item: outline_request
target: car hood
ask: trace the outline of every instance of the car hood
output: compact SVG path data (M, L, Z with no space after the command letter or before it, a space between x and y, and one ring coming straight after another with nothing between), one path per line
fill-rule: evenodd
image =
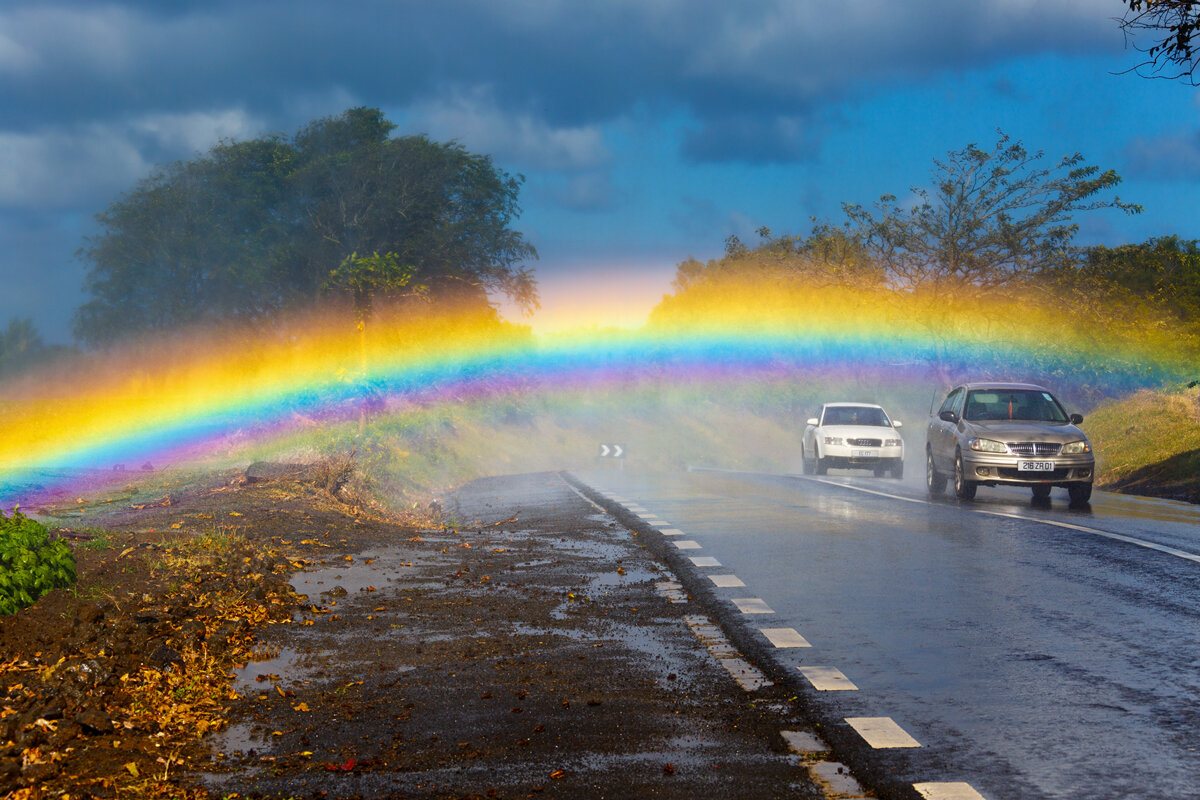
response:
M1018 441L1029 441L1063 443L1081 440L1086 438L1082 431L1074 425L1066 423L1059 424L1010 421L966 421L964 424L968 431L979 437L1007 442Z
M848 425L835 425L831 426L820 426L819 431L822 436L836 436L844 438L876 438L880 439L897 438L902 438L899 432L892 428L879 426Z

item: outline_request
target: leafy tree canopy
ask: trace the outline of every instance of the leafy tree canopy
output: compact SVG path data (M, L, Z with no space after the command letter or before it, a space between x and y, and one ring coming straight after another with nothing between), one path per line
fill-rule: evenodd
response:
M291 138L275 135L242 142L224 140L202 157L161 167L97 216L102 232L86 240L79 254L89 266L85 289L92 297L76 313L75 334L85 344L103 344L130 334L213 320L262 318L292 305L316 301L329 292L350 292L356 298L390 295L397 287L394 271L376 270L383 283L366 286L372 272L361 269L350 285L346 281L358 253L383 253L410 272L411 283L426 287L429 300L488 307L490 293L504 293L526 310L537 305L536 283L524 262L536 258L536 250L509 226L519 214L518 195L523 178L500 171L489 157L470 153L456 143L437 143L424 136L391 136L395 126L377 109L357 108L309 124Z
M885 271L894 288L916 290L1003 287L1052 267L1068 256L1078 227L1073 218L1077 212L1113 207L1134 215L1142 209L1117 198L1102 199L1098 196L1118 185L1121 179L1116 172L1085 164L1079 153L1063 157L1053 166L1043 166L1041 152L1032 154L1001 132L998 141L989 151L972 144L935 162L932 189L916 187L910 191L916 202L901 204L894 195L883 195L873 211L856 204L843 204L849 234L863 245L870 257Z

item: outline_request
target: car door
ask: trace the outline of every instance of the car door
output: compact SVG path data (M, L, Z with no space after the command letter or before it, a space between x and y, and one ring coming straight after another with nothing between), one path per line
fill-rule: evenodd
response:
M948 421L941 418L942 412L953 412L957 417L961 417L963 398L965 394L965 387L959 386L950 392L930 422L929 433L929 443L934 459L935 466L942 471L948 471L953 461L956 438L957 422Z

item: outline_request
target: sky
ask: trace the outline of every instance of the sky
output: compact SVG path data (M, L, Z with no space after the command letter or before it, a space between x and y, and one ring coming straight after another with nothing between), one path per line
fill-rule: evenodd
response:
M737 0L440 0L436 3L401 0L145 0L128 2L5 0L0 15L0 327L13 317L30 317L48 343L69 343L71 315L83 300L86 265L74 254L97 229L94 217L162 163L200 156L220 140L294 133L308 122L358 106L381 108L402 134L424 134L490 155L501 170L525 176L516 228L536 247L543 309L528 321L539 331L572 324L637 325L665 292L680 260L717 258L731 233L751 243L762 225L779 234L806 234L815 219L840 222L842 202L869 204L885 192L904 198L914 186L928 186L934 160L974 142L989 150L1001 130L1053 163L1072 152L1124 179L1116 194L1145 208L1137 217L1104 210L1080 215L1078 243L1112 245L1171 234L1200 239L1200 89L1178 81L1148 79L1127 72L1142 60L1115 22L1124 9L1120 0Z

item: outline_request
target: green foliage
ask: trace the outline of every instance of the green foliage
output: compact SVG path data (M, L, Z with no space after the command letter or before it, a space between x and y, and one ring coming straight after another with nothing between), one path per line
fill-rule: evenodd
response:
M62 540L50 541L45 527L15 510L8 518L0 511L0 614L12 614L24 607L31 605L40 597L53 589L68 586L76 580L75 559L68 545Z
M1115 187L1121 180L1115 171L1084 164L1082 154L1065 155L1054 167L1041 166L1042 152L1032 154L1002 132L990 152L973 145L949 154L946 161L934 160L933 189L913 188L918 201L912 206L901 205L895 195L882 195L873 212L857 204L844 204L849 233L864 245L868 254L886 273L892 287L915 290L1007 287L1069 258L1071 243L1078 229L1073 217L1074 213L1112 207L1133 215L1142 209L1114 197L1110 200L1095 199L1097 195Z
M1082 296L1120 304L1146 305L1171 315L1178 322L1189 326L1196 332L1200 332L1200 240L1181 240L1177 235L1149 239L1141 244L1126 244L1115 247L1098 246L1084 249L1079 259L1047 272L1046 280L1058 288Z
M489 157L471 154L456 143L441 144L422 136L390 137L394 127L378 109L357 108L309 124L290 139L276 135L244 142L222 142L202 157L160 168L97 217L102 232L86 241L79 254L89 265L85 288L91 299L76 312L75 335L86 344L104 344L131 334L208 321L257 320L294 305L318 301L333 274L358 252L386 253L413 270L413 280L429 287L430 299L474 306L487 306L490 292L502 292L527 309L537 305L536 286L524 262L537 254L509 224L521 213L516 199L523 179L497 169Z
M333 291L345 291L353 297L356 311L362 320L369 315L374 298L379 294L394 295L409 286L417 269L413 266L399 263L399 256L395 253L390 252L382 255L375 253L371 256L361 257L355 252L346 257L338 268L329 274L324 288ZM424 293L428 287L414 285L411 289L413 293Z

